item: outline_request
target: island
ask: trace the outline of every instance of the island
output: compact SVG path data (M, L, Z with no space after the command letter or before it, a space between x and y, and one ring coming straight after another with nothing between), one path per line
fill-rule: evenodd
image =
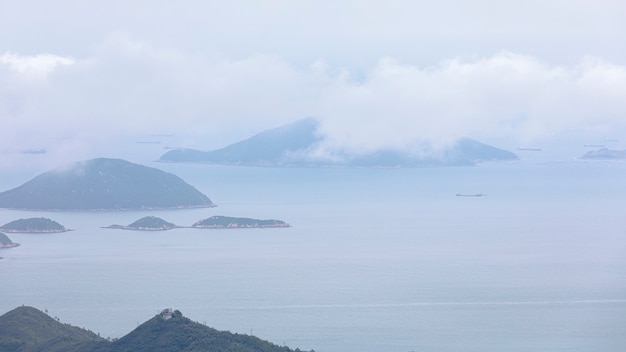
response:
M615 150L606 148L602 148L594 151L590 151L581 157L582 159L603 160L622 160L626 159L626 150Z
M20 245L19 243L15 243L5 234L1 232L0 233L0 248L11 248L16 247Z
M162 231L180 227L172 223L166 221L158 217L152 216L146 216L126 226L120 225L111 225L104 228L117 229L129 230L146 231Z
M58 233L70 231L64 227L64 226L53 220L46 218L39 217L41 218L33 218L21 219L15 220L4 225L0 227L0 230L11 233Z
M97 158L65 166L42 174L16 188L0 193L0 208L35 210L54 210L77 211L161 209L202 208L215 206L208 197L175 175L158 169L136 164L120 159Z
M190 226L180 226L166 221L158 217L152 216L146 216L128 225L111 225L102 228L113 229L131 230L142 231L161 231L179 228L217 229L223 228L227 228L231 229L236 228L278 228L290 227L290 225L284 221L271 219L266 220L238 217L214 216L198 221Z
M191 226L193 228L207 228L211 229L224 228L263 228L286 227L290 227L289 223L279 220L263 220L247 218L219 216L212 216L212 217L198 221Z
M313 118L305 118L283 126L261 132L249 138L212 151L204 151L193 149L178 149L170 150L161 156L159 161L166 162L221 164L251 166L292 167L360 167L385 168L437 166L468 166L487 161L500 161L515 160L519 157L511 152L478 142L469 138L460 138L443 150L426 143L415 142L421 149L416 151L386 148L360 153L345 150L339 147L320 132L320 122Z
M143 351L160 352L230 351L247 352L300 352L300 350L278 345L251 335L218 330L186 318L179 310L166 308L119 339L107 339L89 330L64 323L33 307L20 306L0 316L0 351L25 352L57 352L62 351L85 352L139 352Z

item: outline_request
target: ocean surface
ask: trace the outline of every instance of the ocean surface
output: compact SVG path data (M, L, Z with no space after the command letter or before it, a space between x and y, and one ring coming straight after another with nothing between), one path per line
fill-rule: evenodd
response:
M102 212L36 212L0 210L0 224L26 217L49 217L74 231L58 234L8 234L20 247L0 251L0 315L20 305L34 306L67 323L90 329L105 337L121 337L165 308L175 308L191 319L221 330L254 335L281 345L320 352L373 351L625 351L626 336L626 162L592 162L574 159L557 162L550 161L491 163L473 167L390 169L270 168L144 163L179 175L218 204L217 208L163 211ZM285 220L292 228L220 230L177 229L163 232L137 232L101 228L113 224L125 225L150 214L183 226L213 215ZM3 191L29 180L34 174L24 179L12 174L0 180ZM482 197L457 197L456 193L486 194Z

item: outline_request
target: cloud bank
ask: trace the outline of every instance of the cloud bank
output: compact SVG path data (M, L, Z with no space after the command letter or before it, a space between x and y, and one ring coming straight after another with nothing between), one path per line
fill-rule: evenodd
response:
M8 128L0 130L0 150L5 152L33 148L45 148L71 161L112 148L118 138L166 133L186 136L181 145L212 149L262 130L311 115L321 121L321 133L328 137L329 147L364 152L380 148L407 149L425 141L434 145L444 145L461 136L525 140L569 129L611 128L626 125L626 67L593 57L585 57L570 65L551 64L532 56L503 52L489 56L451 58L428 66L384 58L365 70L353 71L317 60L305 66L293 64L279 56L258 54L233 59L210 51L192 53L155 46L131 38L123 33L113 33L87 57L70 57L45 53L30 56L8 51L0 56L0 115Z

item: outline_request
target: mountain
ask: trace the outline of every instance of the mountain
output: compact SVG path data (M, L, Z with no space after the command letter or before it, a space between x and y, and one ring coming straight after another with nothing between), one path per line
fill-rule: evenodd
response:
M8 223L0 227L0 230L7 232L15 233L19 232L30 233L53 233L64 232L68 231L65 227L57 222L47 218L28 218L26 219L19 219Z
M111 341L103 339L89 331L61 323L33 307L20 307L0 316L0 351L25 352L139 352L194 352L199 351L226 352L298 352L287 347L279 346L252 336L220 331L192 321L184 316L178 311L167 309L141 325L120 339Z
M68 348L59 348L60 346L76 346L91 342L104 341L95 334L89 331L61 323L44 313L31 307L21 306L0 316L0 351L13 351L17 352L44 351L48 352L57 351L74 351L74 349Z
M16 188L0 193L0 208L39 210L111 210L188 208L213 207L214 205L209 198L175 175L157 169L136 164L119 159L98 158L77 163L44 173Z
M160 218L153 216L148 216L140 219L132 223L127 226L117 225L111 225L106 228L121 229L131 230L154 231L167 230L178 227L178 226L172 223L166 221Z
M626 159L626 150L614 150L606 148L602 148L595 151L590 151L583 155L581 159L594 159L615 160L619 160Z
M222 216L214 216L197 222L192 225L193 228L256 228L279 227L289 227L290 225L283 221L279 220L263 220L247 218L230 217Z
M17 243L12 242L12 240L5 234L1 232L0 233L0 248L10 248L19 246L19 244Z
M512 160L517 159L516 155L510 152L487 145L468 138L461 139L453 146L439 153L421 153L417 154L408 152L389 149L383 149L368 153L358 155L341 150L330 150L330 156L322 157L318 152L325 140L317 131L320 122L312 118L306 118L283 126L262 132L247 139L213 151L202 151L191 149L170 150L160 157L159 161L242 165L261 166L336 166L369 167L404 167L458 165L471 165L479 162L495 160Z
M275 166L297 162L298 161L289 155L308 149L321 139L314 134L317 127L317 121L311 118L306 118L287 125L262 132L252 137L218 150L205 152L191 149L170 150L162 156L159 161L176 162L201 162L219 164L265 165Z

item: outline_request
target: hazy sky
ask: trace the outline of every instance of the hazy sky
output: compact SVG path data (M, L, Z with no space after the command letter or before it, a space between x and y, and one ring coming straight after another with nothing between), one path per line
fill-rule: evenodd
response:
M614 134L626 124L626 2L618 0L426 1L96 1L61 0L51 1L8 0L0 2L0 151L4 160L18 150L47 147L50 155L71 161L103 152L117 138L173 133L191 146L215 148L265 129L311 115L318 118L330 140L344 148L402 147L420 138L437 142L463 135L531 141L536 137L572 129L600 129Z

